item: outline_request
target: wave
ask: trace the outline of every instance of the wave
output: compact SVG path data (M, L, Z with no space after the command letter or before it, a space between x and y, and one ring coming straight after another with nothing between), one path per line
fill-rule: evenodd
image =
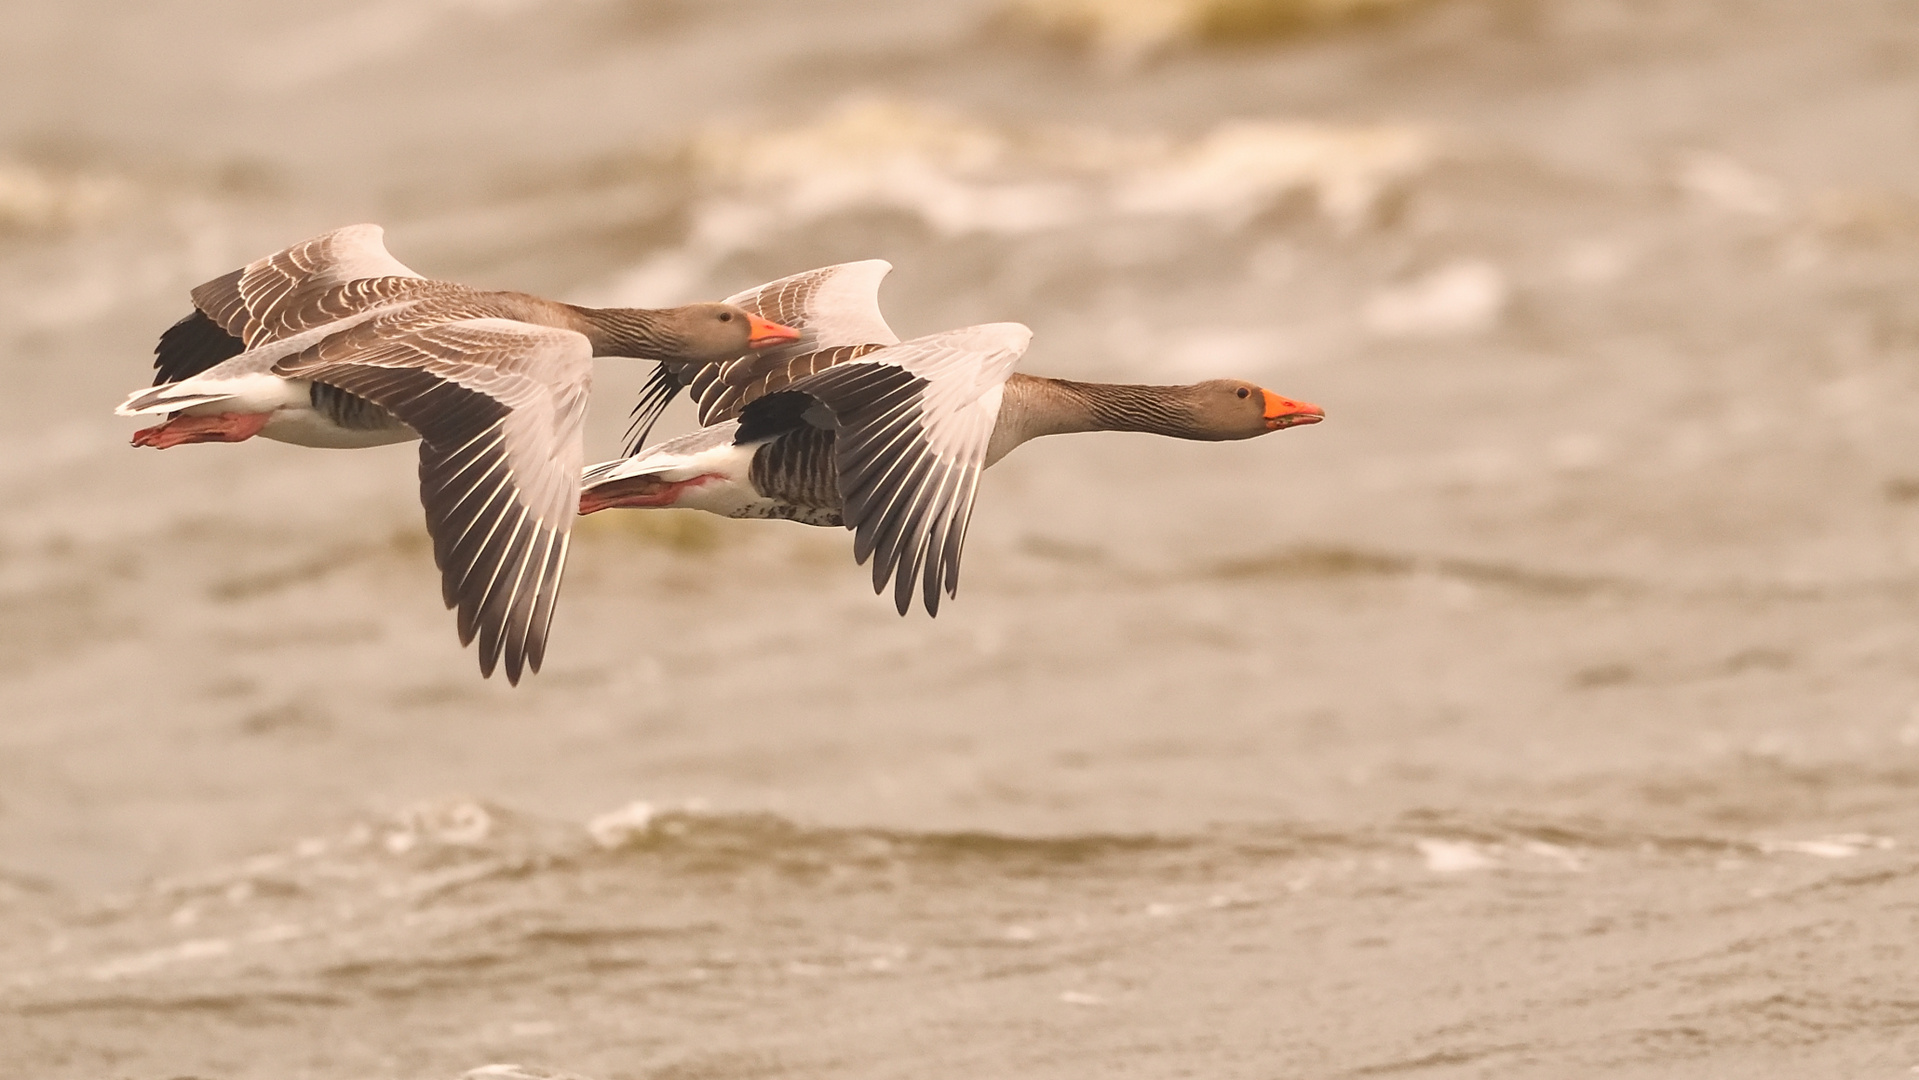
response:
M64 173L36 168L22 163L0 162L0 236L58 234L103 220L128 204L132 193L128 183L112 177L80 173Z
M1117 60L1132 60L1179 45L1240 45L1290 36L1301 32L1401 11L1415 6L1418 0L1012 0L1003 8L1002 23L1017 32L1027 32L1072 45L1088 47Z
M320 981L279 988L290 994L334 994L347 984L435 981L523 961L553 947L605 951L694 948L717 928L696 894L784 894L796 888L825 888L842 896L891 896L908 884L963 891L993 879L1075 891L1115 880L1259 879L1264 866L1290 891L1362 872L1391 879L1483 871L1584 872L1615 856L1714 859L1844 858L1893 850L1894 839L1860 833L1792 838L1667 834L1516 815L1475 820L1423 812L1357 831L1334 831L1306 823L1256 823L1187 834L1088 833L1045 836L800 825L773 813L726 813L632 804L576 824L464 799L424 804L204 873L154 881L141 891L81 906L38 958L14 954L0 992L31 992L40 1009L218 1008L221 980L264 968ZM157 986L154 999L95 994L87 986L172 979L182 972L211 980L183 998ZM1221 891L1183 905L1240 905L1252 896Z
M1431 132L1408 125L1354 125L1262 119L1234 119L1190 138L1085 127L1001 126L930 105L870 99L842 103L812 123L747 137L726 129L695 137L680 157L692 175L685 238L676 248L653 256L607 285L602 302L662 302L690 297L717 264L829 220L903 215L941 241L977 236L1011 239L1082 229L1092 233L1167 223L1204 228L1188 241L1203 244L1294 203L1349 234L1375 221L1395 194L1434 162L1438 146Z
M376 1046L407 1044L478 1062L543 1049L602 1071L638 1052L625 1018L640 1010L673 1023L795 1001L878 1001L909 994L940 1000L955 980L1082 1008L1125 1004L1127 981L1107 971L1108 957L1135 971L1173 953L1228 965L1244 948L1313 949L1323 933L1350 951L1392 944L1374 923L1394 911L1412 940L1484 923L1484 910L1548 912L1510 932L1543 941L1590 942L1620 925L1610 916L1568 921L1552 910L1624 910L1649 887L1706 897L1684 914L1717 923L1726 903L1822 905L1851 927L1863 912L1896 929L1915 864L1890 838L1862 833L1776 839L1664 833L1585 820L1416 813L1370 827L1337 830L1300 822L1250 823L1175 835L1096 833L1056 836L809 826L775 815L626 804L582 824L466 799L421 804L212 871L159 881L135 893L40 914L31 933L0 936L0 1012L89 1031L174 1025L221 1033L223 1052L326 1055L333 1047L287 1038L288 1031L352 1032ZM1363 1053L1381 1073L1458 1043L1461 1031L1409 1035ZM574 1075L499 1064L466 1073L473 1080L546 1080ZM1714 967L1690 935L1677 962L1692 971ZM1765 947L1803 952L1803 927L1796 925ZM1744 929L1725 954L1744 958L1755 939ZM176 1041L144 1052L191 1055L196 1050ZM1745 1024L1722 1034L1730 1046L1750 1035Z

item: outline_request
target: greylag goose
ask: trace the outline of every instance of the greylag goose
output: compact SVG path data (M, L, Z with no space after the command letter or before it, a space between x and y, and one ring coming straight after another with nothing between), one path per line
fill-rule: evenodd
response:
M163 448L194 442L235 442L258 436L309 446L351 448L420 439L421 497L448 608L455 608L462 645L478 638L480 670L489 677L502 657L509 682L540 669L578 498L584 416L594 355L628 356L674 363L719 364L801 335L734 305L700 304L665 310L583 308L513 292L491 292L422 277L387 254L378 225L357 225L315 237L191 290L196 310L164 333L156 350L156 385L133 394L116 410L123 416L167 415L167 421L136 433L133 445Z
M619 507L700 509L725 516L783 518L853 530L856 562L873 561L875 592L893 581L896 607L904 616L918 584L928 614L937 615L940 594L956 594L960 556L981 472L1026 441L1044 435L1089 431L1137 431L1195 440L1237 440L1323 420L1324 410L1239 380L1214 380L1186 386L1143 386L1077 382L1013 373L1032 336L1021 323L987 324L899 342L878 313L876 287L890 266L875 260L824 268L774 282L726 301L801 329L801 338L723 365L662 364L642 405L643 429L680 388L691 388L706 427L620 460L595 465L583 475L581 514Z

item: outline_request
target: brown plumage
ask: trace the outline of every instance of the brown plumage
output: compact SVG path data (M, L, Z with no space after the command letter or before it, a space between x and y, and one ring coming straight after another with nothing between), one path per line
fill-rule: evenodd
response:
M306 445L350 448L421 438L421 496L448 607L455 608L462 644L478 638L481 670L489 675L502 658L509 681L540 667L578 499L584 416L594 355L641 357L676 363L719 364L799 336L732 304L699 304L665 310L584 308L515 292L488 291L421 277L385 252L377 225L338 229L267 257L192 290L196 311L163 334L155 355L156 386L132 395L119 411L127 415L166 414L166 422L135 434L134 444L163 448L189 442L242 440L256 434Z
M1135 431L1205 441L1242 439L1323 419L1320 408L1281 397L1246 381L1216 380L1185 386L1146 386L1076 382L1011 372L1031 334L1020 324L991 324L900 342L877 312L877 285L889 267L878 260L817 269L730 297L729 301L799 328L798 341L718 365L663 364L640 411L643 421L682 388L690 390L706 428L618 461L593 466L586 474L581 509L683 506L739 517L780 517L852 529L856 561L872 560L876 592L893 583L897 608L904 614L917 587L930 614L956 590L960 556L980 473L1025 441L1045 435L1089 431Z

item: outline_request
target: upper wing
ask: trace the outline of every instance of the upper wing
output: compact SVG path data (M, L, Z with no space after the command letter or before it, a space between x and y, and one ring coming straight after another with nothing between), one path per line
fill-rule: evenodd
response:
M449 286L425 279L393 258L383 247L381 226L364 224L340 228L294 245L191 290L196 310L165 332L155 350L156 386L194 376L243 351L377 306Z
M1031 330L1018 323L998 323L948 331L880 349L795 380L786 388L813 396L831 411L837 424L836 460L845 524L855 532L855 558L862 563L871 555L876 593L894 579L896 607L903 615L910 606L916 578L922 580L924 602L929 614L936 614L941 590L950 596L956 592L960 557L988 445L998 417L1004 384L1030 342Z
M581 432L591 375L591 343L576 332L497 318L472 318L436 323L402 314L382 317L342 332L275 366L275 374L319 381L375 402L421 432L421 496L448 607L456 607L462 645L479 635L480 669L489 676L503 654L508 680L517 684L523 666L539 671L578 504L583 453Z
M880 314L877 294L881 282L893 267L887 261L875 259L823 267L782 278L733 295L724 301L765 319L803 331L799 339L720 364L661 364L647 385L633 414L631 453L637 452L654 423L681 388L690 388L702 426L736 418L747 403L785 387L791 381L880 346L895 344L899 340Z
M768 320L805 331L802 338L760 355L771 356L788 349L791 354L843 345L896 344L899 340L880 313L877 294L880 284L893 267L886 260L874 259L822 267L782 278L729 297L724 301Z

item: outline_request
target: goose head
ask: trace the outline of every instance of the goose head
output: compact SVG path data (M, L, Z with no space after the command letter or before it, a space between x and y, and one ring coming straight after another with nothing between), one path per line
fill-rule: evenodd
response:
M698 303L673 309L663 329L677 341L679 355L692 362L715 362L732 358L750 350L759 350L800 339L801 330L769 321L734 305L722 303Z
M1254 384L1239 380L1211 380L1191 387L1194 420L1199 429L1220 440L1244 439L1285 428L1316 423L1325 418L1324 410L1316 405L1284 397Z

